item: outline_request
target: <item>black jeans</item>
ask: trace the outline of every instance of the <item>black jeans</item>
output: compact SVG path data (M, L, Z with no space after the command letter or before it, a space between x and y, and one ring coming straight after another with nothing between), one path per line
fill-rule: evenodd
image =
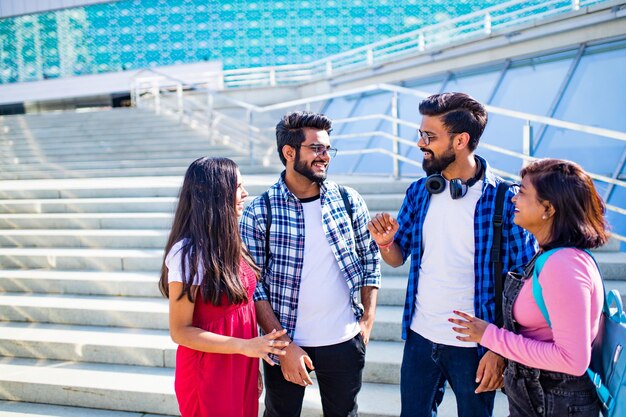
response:
M572 416L581 417L597 417L600 411L595 388L589 377L585 374L581 376L575 376L557 372L551 372L529 367L510 361L505 371L505 388L509 403L510 417L541 417L545 416L564 417Z
M365 346L360 334L351 339L340 344L318 347L303 347L313 362L321 396L323 413L325 417L357 417L357 407L356 398L362 383L362 373L365 362ZM301 413L305 388L285 380L280 366L270 366L263 361L265 388L265 408L264 417L298 417Z

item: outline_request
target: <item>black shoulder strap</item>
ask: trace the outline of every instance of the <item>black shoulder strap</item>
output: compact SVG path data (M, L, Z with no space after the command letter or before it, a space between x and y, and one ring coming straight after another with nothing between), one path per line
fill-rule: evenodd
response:
M347 190L342 186L338 186L345 208L350 218L351 223L351 227L353 223L353 213L352 206L350 203Z
M267 213L266 218L265 245L265 257L264 272L266 272L268 267L270 255L271 255L270 246L270 230L272 222L272 213L270 201L268 192L266 190L261 197L263 198ZM353 212L352 207L348 198L348 193L344 186L339 186L339 190L347 212L350 218L350 224L352 227L353 217Z
M496 193L495 210L493 220L493 240L491 250L491 260L493 267L493 273L495 284L495 324L500 327L503 325L502 301L503 287L503 279L502 275L503 265L501 255L502 237L503 215L504 198L508 189L514 184L508 181L504 181L498 184Z
M272 222L272 213L270 201L268 192L266 190L262 195L266 209L267 214L266 216L267 222L266 220L265 243L265 253L264 274L267 270L269 261L270 253L270 230Z

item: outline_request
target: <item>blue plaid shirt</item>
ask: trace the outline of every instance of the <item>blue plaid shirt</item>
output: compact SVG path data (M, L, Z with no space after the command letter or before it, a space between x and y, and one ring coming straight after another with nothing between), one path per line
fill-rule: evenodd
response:
M475 245L474 268L475 279L474 308L476 316L489 322L495 321L495 288L490 251L493 239L492 221L495 210L495 203L497 184L504 181L492 172L484 159L480 158L485 170L482 194L476 205L474 217L474 233ZM401 248L404 263L411 255L411 265L402 322L402 337L406 340L415 308L415 300L417 291L422 251L422 231L430 200L430 194L425 187L425 178L421 178L409 186L398 216L399 229L393 239ZM506 194L503 209L502 244L503 279L508 271L523 272L523 266L529 262L537 249L535 239L530 233L513 223L514 205L510 200L518 192L518 187L511 187Z
M267 270L263 272L262 277L257 286L254 296L255 301L268 300L281 324L287 331L289 336L293 339L297 317L299 292L303 263L305 236L305 227L303 209L299 199L289 191L284 181L284 171L279 181L268 190L272 212L272 224L270 230L270 257ZM370 216L362 197L353 189L346 187L353 210L353 226L350 225L350 219L337 185L326 180L320 187L323 227L327 240L350 289L352 309L357 319L361 317L363 309L358 300L359 289L365 286L380 287L381 280L379 251L367 228ZM266 259L265 248L265 236L267 220L267 211L262 197L257 197L244 211L240 224L242 240L259 266L264 267Z

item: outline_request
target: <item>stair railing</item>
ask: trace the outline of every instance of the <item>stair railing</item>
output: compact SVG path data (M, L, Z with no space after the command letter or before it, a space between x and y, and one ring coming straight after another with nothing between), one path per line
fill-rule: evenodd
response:
M500 31L533 23L568 14L584 14L588 12L585 8L601 3L605 3L609 0L513 0L472 13L447 20L377 42L333 55L308 63L226 70L220 74L224 88L239 88L285 86L325 79L356 70L370 68L407 56L417 56L431 52L445 46L482 38L487 38ZM623 3L620 1L610 1L608 5Z
M334 120L334 125L347 125L372 120L379 122L388 122L391 127L389 131L377 130L361 133L333 134L333 140L352 140L378 137L391 142L390 150L381 147L362 149L340 150L341 155L359 155L378 154L392 159L392 171L388 174L395 179L401 177L400 162L419 167L422 162L413 160L400 152L401 145L415 147L417 134L411 140L401 137L399 133L401 126L414 131L420 127L414 122L400 118L397 111L400 95L408 95L420 100L430 95L429 93L389 84L377 84L265 106L258 106L235 99L225 94L193 85L187 85L180 81L147 69L133 80L133 101L136 106L151 109L158 114L168 114L178 118L181 122L208 132L211 143L223 143L242 149L247 149L250 160L269 165L276 158L274 125L257 125L258 116L273 111L303 109L317 102L324 102L337 98L348 98L366 94L390 93L392 115L374 114ZM520 133L522 153L514 151L481 141L478 147L503 155L520 159L520 167L538 158L533 154L533 124L542 125L626 142L626 133L493 106L486 105L487 112L522 121L522 128ZM216 102L227 103L229 107L240 109L245 115L243 120L226 115L215 108ZM589 175L596 181L618 187L626 187L626 181L595 173ZM621 215L626 215L624 208L608 204L607 209ZM495 170L496 174L517 180L517 173ZM626 237L616 234L617 238L626 242Z

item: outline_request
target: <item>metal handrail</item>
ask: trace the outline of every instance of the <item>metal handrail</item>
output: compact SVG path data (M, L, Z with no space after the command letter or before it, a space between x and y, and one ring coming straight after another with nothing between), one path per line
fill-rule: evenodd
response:
M281 109L302 108L312 103L326 101L337 98L380 93L389 94L392 101L392 107L397 107L398 95L409 95L422 99L430 95L429 93L389 84L378 84L341 91L265 106L258 106L231 98L223 94L204 88L196 88L196 92L205 92L207 100L205 105L196 97L186 98L181 84L172 83L175 79L165 76L168 80L163 88L158 85L159 78L154 78L149 85L142 87L139 82L134 84L133 96L137 99L136 105L143 104L148 96L152 96L154 110L158 113L162 110L178 116L182 122L194 121L206 127L210 133L220 131L230 136L235 135L238 143L248 147L250 159L269 165L271 156L275 151L275 141L270 137L274 127L254 125L254 116ZM386 114L371 114L334 120L334 124L346 124L372 120L387 122L394 126L391 133L379 130L333 135L335 139L349 140L353 139L378 137L392 142L392 150L381 148L373 148L341 151L341 155L362 155L378 153L393 158L393 177L400 177L399 166L400 161L418 167L420 163L400 154L398 145L415 146L416 142L398 136L398 128L402 126L412 129L420 128L418 124ZM626 133L552 118L493 106L487 104L485 109L490 113L523 121L523 152L517 152L481 141L479 146L502 155L518 158L526 163L538 159L531 154L529 123L537 123L622 141L626 141ZM245 122L215 111L213 104L218 99L245 110L246 116ZM626 182L595 173L588 173L594 180L621 187L626 187ZM626 209L607 204L607 209L626 216ZM509 178L518 178L517 174L494 169L497 174ZM196 112L189 110L189 100L204 117L197 117ZM160 100L161 95L166 98L176 96L176 101ZM626 242L626 237L618 234L613 235L618 239Z
M425 53L432 48L467 40L469 38L488 37L498 30L526 24L530 21L536 21L567 13L586 13L580 9L601 3L615 3L615 0L513 0L502 4L495 5L485 9L424 27L402 34L336 54L308 63L226 70L222 74L225 88L285 85L331 77L358 68L366 68L393 60L400 55L410 54L417 55Z

